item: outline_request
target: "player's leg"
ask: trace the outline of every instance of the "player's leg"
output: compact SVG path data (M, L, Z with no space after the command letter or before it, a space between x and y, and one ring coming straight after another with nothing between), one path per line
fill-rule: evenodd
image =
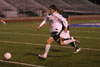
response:
M60 45L62 46L68 44L69 44L76 41L73 37L69 38L65 38L67 39L60 38Z
M73 53L78 53L80 50L80 48L75 45L76 40L78 42L79 42L76 38L72 37L70 37L70 32L68 31L67 33L63 31L60 35L60 45L70 44L71 46L75 48L75 52ZM65 40L64 41L64 39L65 39Z
M68 44L69 44L73 47L75 48L75 52L73 53L77 53L81 51L81 49L77 46L76 46L75 42L76 42L75 38L74 40L72 36L71 39L67 40L62 41L64 40L60 40L60 45L62 46Z
M60 35L60 45L63 45L68 44L74 41L74 39L71 39L70 34L69 35L70 31L64 32L63 30Z
M46 43L46 46L44 54L45 55L47 56L50 48L50 45L53 41L53 37L49 37L49 38Z
M50 45L53 41L53 37L49 37L47 41L46 40L46 45L44 53L40 55L39 53L39 57L44 58L42 59L46 59L49 51L50 49Z

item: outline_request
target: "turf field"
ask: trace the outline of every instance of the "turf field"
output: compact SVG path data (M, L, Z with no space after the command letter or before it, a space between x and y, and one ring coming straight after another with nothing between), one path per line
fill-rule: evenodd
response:
M76 54L73 53L74 49L69 45L64 46L60 46L55 42L52 43L51 49L49 53L48 58L45 60L39 59L37 55L44 52L45 44L46 39L50 36L49 29L48 25L44 26L39 32L36 28L36 26L40 23L36 22L25 22L27 23L21 22L18 22L14 23L8 23L5 25L4 26L1 22L0 25L0 67L32 67L30 66L37 67L100 67L100 27L70 27L71 33L71 35L76 37L80 40L81 44L79 45L78 46L82 48L82 51L80 53ZM3 56L5 52L10 52L12 54L12 58L10 60L6 61ZM74 23L81 23L81 22L76 21L72 21L73 25ZM89 23L91 21L82 21L83 24L83 22ZM95 20L94 22L96 22Z

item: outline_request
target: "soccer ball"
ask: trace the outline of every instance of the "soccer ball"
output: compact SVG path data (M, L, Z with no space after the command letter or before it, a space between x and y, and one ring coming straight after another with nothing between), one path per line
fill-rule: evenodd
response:
M11 53L8 52L4 54L5 59L7 60L11 59Z

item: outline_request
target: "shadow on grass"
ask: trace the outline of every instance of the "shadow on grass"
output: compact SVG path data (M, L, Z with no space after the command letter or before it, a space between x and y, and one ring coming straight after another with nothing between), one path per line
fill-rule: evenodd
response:
M48 57L54 57L52 58L57 57L68 57L72 55L70 54L65 54L63 55L48 55Z
M27 53L23 54L26 56L29 55L38 56L38 54L34 53Z
M59 55L55 54L56 52L62 52L60 53L64 52L65 53L65 51L64 50L54 49L50 49L50 52L53 52L54 54L48 54L48 58L56 58L59 57L57 58L62 57L68 57L72 55L69 53L63 54L57 54ZM45 59L38 56L38 53L33 53L29 52L31 53L27 53L23 54L26 56L31 55L31 56L35 56L39 59L42 60L46 60L47 58ZM34 48L37 49L40 51L44 51L46 49L42 48Z
M50 49L51 52L63 52L63 50L55 49ZM43 50L44 51L46 49L42 48L36 48L34 49Z

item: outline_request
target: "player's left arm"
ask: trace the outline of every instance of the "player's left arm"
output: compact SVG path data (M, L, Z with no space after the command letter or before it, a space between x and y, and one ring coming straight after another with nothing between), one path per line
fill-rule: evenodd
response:
M66 33L68 31L66 26L64 30Z
M2 22L3 24L7 24L6 23L0 16L0 22Z
M68 22L68 27L70 24L70 16L68 16L67 20Z

